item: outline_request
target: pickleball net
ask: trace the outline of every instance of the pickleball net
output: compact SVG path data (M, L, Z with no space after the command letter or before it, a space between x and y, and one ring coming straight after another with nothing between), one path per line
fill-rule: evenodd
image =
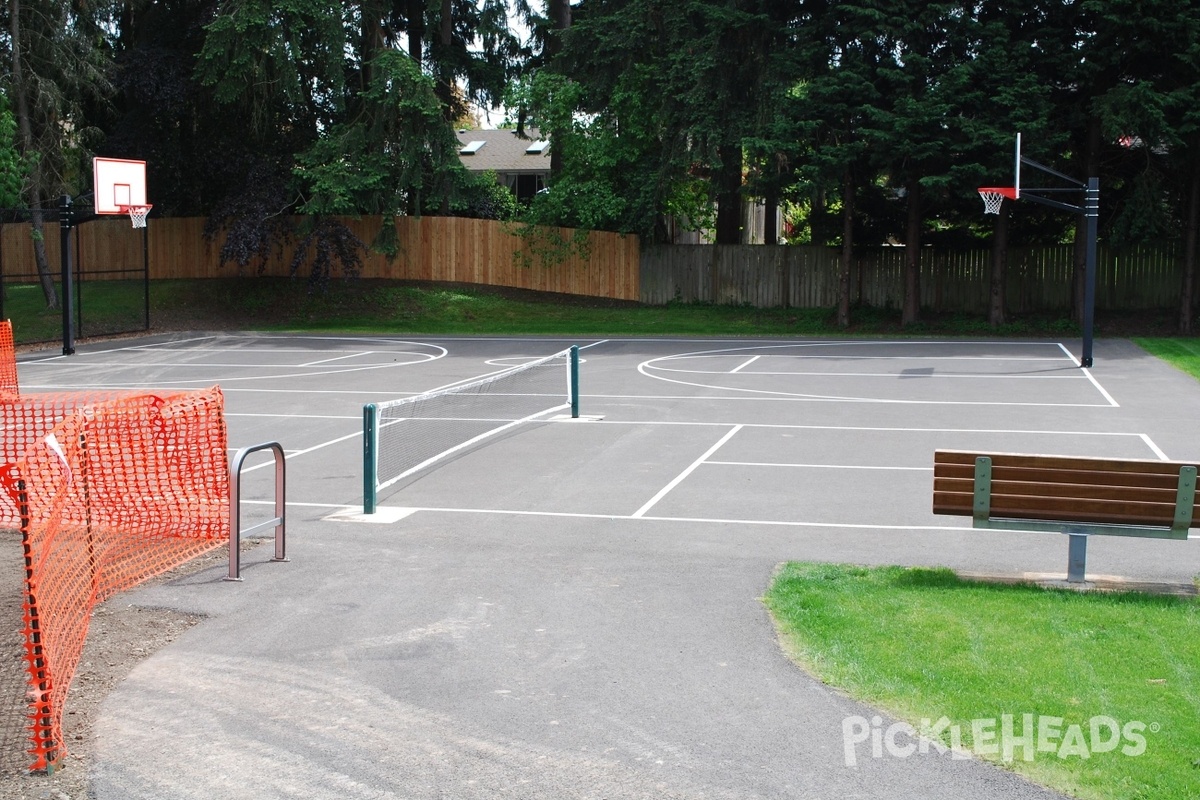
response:
M578 347L571 348L492 374L410 397L364 406L364 513L374 513L380 492L486 439L570 408L572 417L578 417Z

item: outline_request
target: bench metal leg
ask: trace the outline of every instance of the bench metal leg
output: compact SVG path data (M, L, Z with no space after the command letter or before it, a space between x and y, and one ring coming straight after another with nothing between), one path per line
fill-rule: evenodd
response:
M1085 582L1086 555L1088 535L1079 533L1069 533L1069 547L1067 577L1067 581L1073 583L1080 583Z

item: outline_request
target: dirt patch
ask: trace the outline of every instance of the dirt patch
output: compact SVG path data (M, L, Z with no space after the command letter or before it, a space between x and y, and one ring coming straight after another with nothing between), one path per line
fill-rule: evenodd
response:
M27 734L25 727L27 677L22 652L22 613L23 571L19 532L0 532L0 676L0 800L87 800L93 727L100 705L109 692L143 660L171 642L203 618L166 609L143 608L130 604L124 595L118 595L95 607L81 660L68 694L64 717L64 733L68 754L61 768L51 775L28 773ZM161 583L227 562L227 550L219 548L153 580Z

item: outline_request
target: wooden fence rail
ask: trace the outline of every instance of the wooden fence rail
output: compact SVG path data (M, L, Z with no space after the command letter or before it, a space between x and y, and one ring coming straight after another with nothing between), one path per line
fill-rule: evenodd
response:
M819 246L677 245L645 248L641 254L641 300L650 305L674 301L803 308L832 307L838 303L839 249ZM1101 246L1098 255L1096 304L1101 309L1150 309L1174 307L1178 302L1182 275L1179 248L1175 242L1120 251ZM923 247L920 260L922 307L938 310L986 313L990 296L990 250L953 251ZM1069 245L1009 248L1007 268L1007 309L1013 313L1070 309L1074 249ZM851 269L851 302L872 307L899 308L903 302L904 247L867 248L857 253Z

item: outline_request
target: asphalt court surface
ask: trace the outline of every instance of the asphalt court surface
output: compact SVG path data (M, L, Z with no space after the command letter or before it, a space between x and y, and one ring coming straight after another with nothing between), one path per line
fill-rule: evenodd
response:
M1067 542L1058 535L971 531L968 520L931 514L932 457L937 448L1177 459L1200 456L1196 382L1120 340L1097 342L1095 368L1080 369L1077 341L820 341L543 339L195 334L90 344L71 357L29 352L18 359L23 392L102 388L183 389L219 384L225 394L231 450L275 439L287 452L289 564L272 564L268 547L243 557L244 584L223 583L216 571L130 594L128 601L205 613L210 619L140 666L111 696L97 730L96 798L122 797L555 797L1038 797L1036 788L979 762L938 758L843 761L842 719L870 712L814 683L782 656L760 598L777 563L789 559L937 565L1009 574L1065 571ZM362 404L414 395L548 355L573 344L581 347L581 418L538 421L474 447L380 494L378 515L362 516ZM1200 572L1197 543L1092 537L1088 573L1184 583ZM271 470L266 455L252 456L242 484L244 526L270 515ZM156 770L165 758L178 770Z

